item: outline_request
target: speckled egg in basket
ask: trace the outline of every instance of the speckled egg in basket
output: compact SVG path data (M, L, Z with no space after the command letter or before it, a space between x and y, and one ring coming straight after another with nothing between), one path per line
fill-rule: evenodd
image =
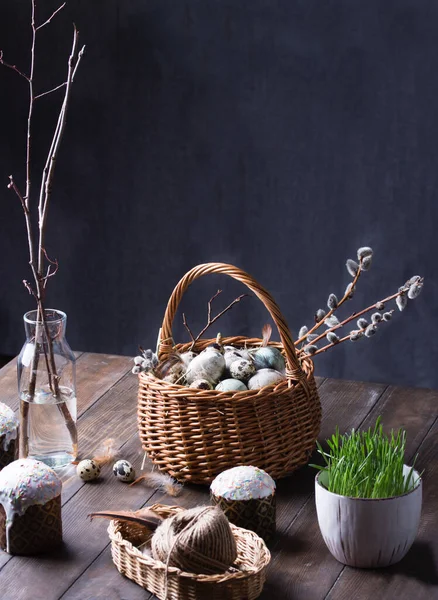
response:
M223 509L230 522L239 527L252 530L266 541L270 540L276 532L276 516L275 483L271 476L263 470L253 466L239 466L224 471L215 478L210 486L211 500Z

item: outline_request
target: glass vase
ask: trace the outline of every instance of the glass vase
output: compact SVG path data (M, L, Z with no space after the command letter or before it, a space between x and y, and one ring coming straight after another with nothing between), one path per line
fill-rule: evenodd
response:
M77 431L76 424L77 412L76 389L76 359L65 337L67 315L61 311L52 309L44 309L45 319L41 319L37 309L24 314L26 341L18 358L17 368L20 403L20 458L29 457L43 462L53 468L60 468L77 459Z

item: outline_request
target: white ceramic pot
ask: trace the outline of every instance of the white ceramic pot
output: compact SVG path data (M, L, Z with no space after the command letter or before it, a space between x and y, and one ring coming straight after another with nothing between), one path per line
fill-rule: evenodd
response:
M422 496L422 481L417 471L413 471L414 489L404 495L382 499L365 499L342 496L328 491L324 485L327 480L327 472L321 471L315 478L315 496L318 521L323 538L332 555L341 563L354 567L373 568L389 566L401 560L409 550L417 534L421 514ZM404 474L406 478L411 468L404 465Z

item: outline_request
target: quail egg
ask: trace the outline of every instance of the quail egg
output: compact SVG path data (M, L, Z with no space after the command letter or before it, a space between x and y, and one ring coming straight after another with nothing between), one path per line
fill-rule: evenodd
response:
M129 461L125 460L119 460L113 464L113 473L115 477L119 480L123 482L132 482L135 478L135 471L132 465Z
M253 362L243 359L239 359L232 362L230 366L230 373L233 378L243 381L247 381L249 379L255 374L256 370Z
M258 389L270 385L278 383L286 379L285 375L275 370L271 369L261 369L248 381L248 389Z
M80 479L84 481L90 481L95 480L100 477L101 470L100 466L95 460L91 459L84 459L77 464L76 472Z

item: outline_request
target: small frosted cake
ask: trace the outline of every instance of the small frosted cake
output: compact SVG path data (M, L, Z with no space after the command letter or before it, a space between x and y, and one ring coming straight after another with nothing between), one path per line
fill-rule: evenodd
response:
M0 472L0 547L13 555L30 555L50 551L62 542L61 499L62 482L54 471L41 462L31 459L21 459L11 463Z
M253 466L238 466L225 471L218 475L212 483L210 489L212 501L221 507L230 521L237 526L252 530L267 542L275 534L276 522L275 482L265 471Z
M18 430L19 422L12 409L3 403L0 402L0 469L1 469L18 458Z

